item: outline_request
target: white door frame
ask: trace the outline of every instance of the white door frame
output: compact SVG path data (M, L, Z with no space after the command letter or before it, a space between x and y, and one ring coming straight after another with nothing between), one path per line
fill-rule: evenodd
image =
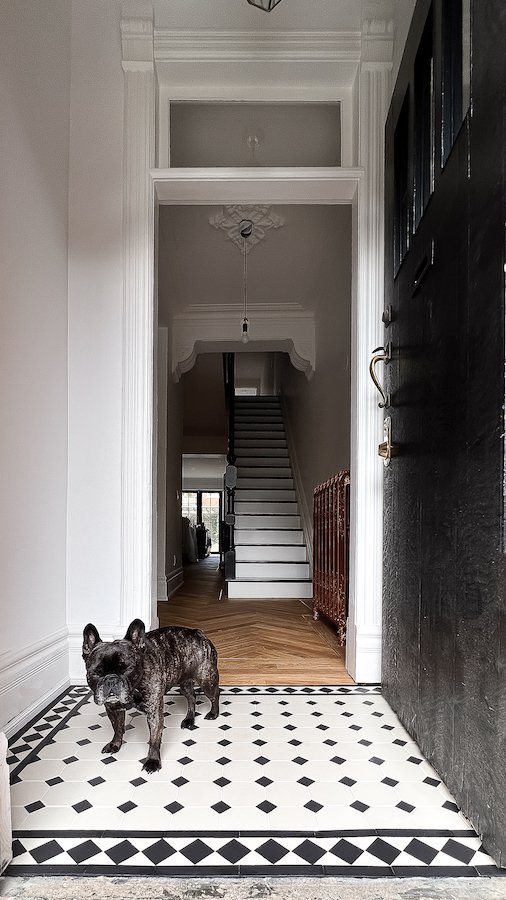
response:
M383 468L376 452L382 431L382 415L367 371L372 350L383 341L383 135L388 99L389 63L382 59L361 62L358 125L358 148L359 168L186 170L153 168L155 157L153 23L148 19L122 20L123 66L125 73L124 285L122 480L122 578L121 611L122 625L129 622L134 610L148 622L156 622L156 593L153 589L153 570L156 566L153 517L155 511L154 420L154 325L156 313L154 283L155 237L154 227L156 203L190 204L237 203L351 203L353 211L351 426L350 597L346 664L351 676L360 683L381 681L382 534Z

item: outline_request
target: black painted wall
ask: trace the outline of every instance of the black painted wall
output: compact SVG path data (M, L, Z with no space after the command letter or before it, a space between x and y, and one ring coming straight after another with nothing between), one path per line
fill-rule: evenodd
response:
M385 331L385 341L392 341L393 359L387 368L393 436L401 451L385 471L383 673L385 696L449 787L499 864L506 867L506 661L505 400L506 3L502 0L473 0L471 105L444 166L441 157L445 73L442 34L446 0L419 0L393 97L386 132L386 305L392 304L393 322ZM429 20L434 64L434 189L418 227L414 228L413 195L420 122L420 96L415 87L415 58ZM395 229L404 223L394 206L405 201L410 245L395 276ZM395 131L407 95L406 168L402 159L402 125ZM404 200L399 195L403 172L408 176Z

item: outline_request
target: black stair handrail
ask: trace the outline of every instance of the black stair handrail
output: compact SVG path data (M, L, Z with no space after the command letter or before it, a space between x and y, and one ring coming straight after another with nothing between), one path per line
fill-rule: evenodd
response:
M235 353L223 353L223 361L225 398L228 420L227 466L224 478L224 487L226 492L227 504L224 520L225 524L225 547L224 558L225 580L235 580L236 567L235 550L235 537L234 533L235 525L235 493L237 477L235 446Z

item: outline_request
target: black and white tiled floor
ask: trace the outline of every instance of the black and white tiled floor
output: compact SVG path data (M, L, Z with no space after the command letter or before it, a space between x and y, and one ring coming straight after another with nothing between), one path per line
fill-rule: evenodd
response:
M141 771L148 736L145 717L134 711L127 714L126 742L116 755L102 755L101 748L111 737L111 727L103 709L94 706L87 687L73 687L10 742L14 859L6 874L82 874L259 875L263 874L338 875L474 875L499 873L463 814L375 687L234 687L221 690L221 714L215 722L198 718L199 728L191 732L179 729L187 704L177 693L167 696L161 771L150 776ZM208 700L200 699L199 709L206 713Z

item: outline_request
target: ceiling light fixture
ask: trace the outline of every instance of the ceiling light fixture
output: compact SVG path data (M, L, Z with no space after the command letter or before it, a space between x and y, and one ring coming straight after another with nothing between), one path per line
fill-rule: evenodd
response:
M243 219L239 225L239 232L243 240L243 317L241 329L241 339L243 343L247 343L249 339L249 321L247 315L247 251L246 246L248 238L250 238L253 230L253 222L248 219Z
M249 4L254 6L267 12L270 12L281 0L248 0Z

